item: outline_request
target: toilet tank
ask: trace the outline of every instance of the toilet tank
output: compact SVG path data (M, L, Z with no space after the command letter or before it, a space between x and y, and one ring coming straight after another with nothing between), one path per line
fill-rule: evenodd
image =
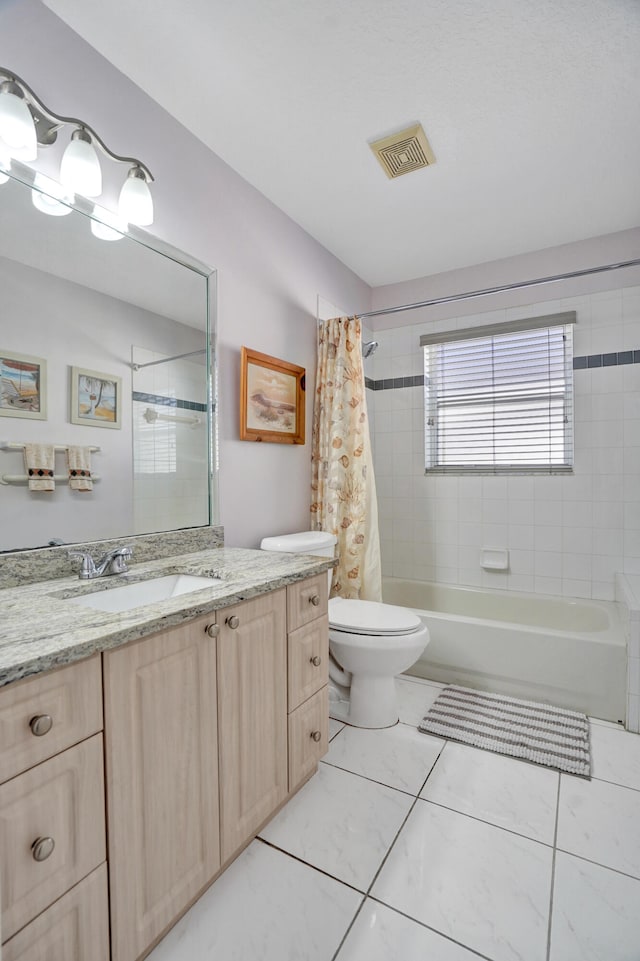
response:
M308 531L263 538L260 544L262 550L292 553L299 553L327 557L334 557L337 539L335 535L320 531Z

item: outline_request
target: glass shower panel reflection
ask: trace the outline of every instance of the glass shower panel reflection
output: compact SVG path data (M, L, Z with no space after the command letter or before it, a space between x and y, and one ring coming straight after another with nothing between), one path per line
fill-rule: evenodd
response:
M142 533L207 525L209 521L208 474L207 379L206 338L204 332L186 327L178 353L194 352L192 356L179 358L159 351L137 346L132 347L132 362L141 368L133 371L132 408L133 440L133 504L135 533Z

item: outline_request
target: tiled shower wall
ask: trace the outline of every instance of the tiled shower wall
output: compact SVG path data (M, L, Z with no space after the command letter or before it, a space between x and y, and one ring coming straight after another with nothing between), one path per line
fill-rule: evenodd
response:
M380 343L375 355L365 362L377 484L383 569L385 575L446 583L609 600L614 598L614 572L640 573L640 287L629 287L581 297L535 303L520 307L366 333ZM574 344L575 469L573 475L477 476L425 475L423 395L423 352L419 345L420 334L565 311L577 311ZM480 548L508 548L511 565L507 573L486 572L480 566Z

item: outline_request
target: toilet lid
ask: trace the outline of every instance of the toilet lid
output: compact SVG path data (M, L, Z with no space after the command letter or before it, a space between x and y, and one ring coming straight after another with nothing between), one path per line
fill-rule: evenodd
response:
M419 617L408 609L371 601L344 599L340 597L329 600L329 624L331 628L351 633L374 635L390 635L411 633L421 628L422 623Z

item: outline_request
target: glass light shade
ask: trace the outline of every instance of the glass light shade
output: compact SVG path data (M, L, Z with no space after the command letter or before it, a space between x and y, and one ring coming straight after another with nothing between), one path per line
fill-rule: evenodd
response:
M52 216L66 216L72 212L72 208L59 201L64 200L73 201L73 195L69 195L58 183L39 173L34 177L34 186L32 190L32 203L39 211Z
M73 138L66 148L61 161L60 174L61 183L68 189L85 197L98 197L102 191L102 174L99 160L95 149L89 140Z
M116 241L121 239L127 231L127 224L119 217L107 210L96 206L93 211L101 220L91 219L91 233L98 239L109 241Z
M23 98L12 92L5 90L0 92L0 137L6 150L11 156L24 161L31 161L37 158L37 140L34 122L26 102Z
M119 213L122 219L130 223L140 226L150 226L153 222L153 201L149 187L144 177L134 175L127 178L121 190L119 200Z

